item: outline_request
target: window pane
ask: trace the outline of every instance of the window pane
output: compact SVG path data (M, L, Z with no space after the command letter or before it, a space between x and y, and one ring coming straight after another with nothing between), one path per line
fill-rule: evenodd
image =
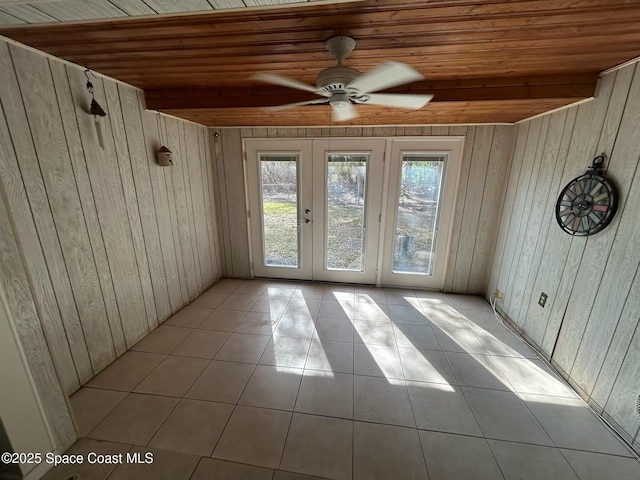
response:
M266 266L287 267L298 267L299 261L299 236L298 227L297 156L275 155L262 155L260 164L261 172L263 241L264 261Z
M400 189L395 234L395 243L393 269L393 273L405 273L431 275L434 256L434 241L445 158L441 156L413 155L404 154L402 162Z
M326 244L326 269L337 270L363 271L364 267L365 192L368 155L364 154L342 154L329 154L327 161L327 200L326 211L327 221Z

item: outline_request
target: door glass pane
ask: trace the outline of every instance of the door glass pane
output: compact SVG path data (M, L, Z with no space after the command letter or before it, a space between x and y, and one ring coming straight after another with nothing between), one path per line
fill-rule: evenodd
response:
M365 196L368 154L338 153L332 153L327 156L326 239L326 268L332 270L363 271L364 267Z
M297 155L262 154L260 158L261 191L262 195L263 255L265 266L286 267L299 267L298 191L298 180Z
M431 275L434 257L435 237L445 160L445 156L439 156L419 154L404 154L402 161L399 197L396 224L393 269L393 273L405 273L427 275Z

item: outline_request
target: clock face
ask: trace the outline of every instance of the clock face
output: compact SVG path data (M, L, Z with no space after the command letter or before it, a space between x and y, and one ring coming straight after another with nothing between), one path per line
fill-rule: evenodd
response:
M617 193L614 186L605 178L599 175L591 174L586 174L576 178L564 187L559 196L556 206L556 218L561 228L569 234L577 236L586 236L595 234L605 228L611 221L615 214L617 206Z

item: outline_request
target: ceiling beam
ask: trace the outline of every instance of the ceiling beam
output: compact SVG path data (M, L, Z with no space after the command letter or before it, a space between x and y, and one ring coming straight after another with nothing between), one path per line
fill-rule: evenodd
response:
M337 123L331 121L331 108L327 105L316 105L272 112L257 107L233 108L165 109L165 113L212 127L264 127L283 126L296 127L327 126L342 127L353 126L392 125L421 125L484 124L511 123L583 100L579 98L559 99L490 101L462 102L434 102L421 109L412 111L368 105L356 105L358 117L347 122Z
M433 102L454 102L568 99L573 102L576 98L582 99L594 96L597 79L597 74L580 74L536 77L494 78L415 82L409 85L392 89L388 92L411 94L434 94ZM264 107L270 107L318 98L311 93L270 85L240 88L152 89L145 91L147 108L160 111L169 110Z

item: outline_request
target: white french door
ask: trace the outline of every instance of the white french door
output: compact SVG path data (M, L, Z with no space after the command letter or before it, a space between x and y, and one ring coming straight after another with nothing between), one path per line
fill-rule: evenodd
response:
M385 285L406 286L439 289L443 287L444 279L462 151L463 138L451 137L434 138L397 139L392 142L391 149L384 238L384 253L382 257L381 283Z
M249 197L254 276L264 277L361 283L375 283L381 210L381 199L385 143L384 139L296 140L268 139L245 140Z
M406 286L439 289L443 286L463 144L463 137L389 139L245 139L254 276L263 277Z
M265 140L247 141L245 146L246 150L249 197L252 252L253 254L254 276L294 279L312 279L312 249L313 233L310 227L311 215L303 213L312 207L312 190L305 186L311 184L312 174L311 156L312 151L310 142L294 140L280 140L276 142Z
M376 284L378 244L381 208L381 198L385 141L381 140L346 139L342 140L313 140L313 160L314 220L313 236L314 256L313 279L318 280Z

